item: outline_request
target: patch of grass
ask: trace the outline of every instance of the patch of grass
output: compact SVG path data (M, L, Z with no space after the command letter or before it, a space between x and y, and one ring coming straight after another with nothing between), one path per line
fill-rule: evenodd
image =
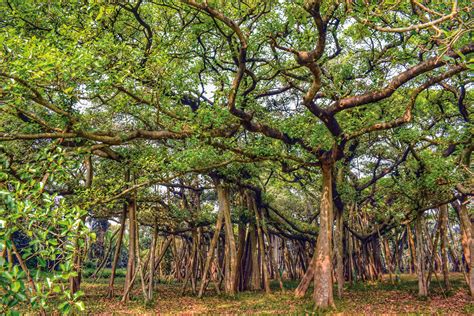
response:
M464 307L464 311L466 314L473 315L474 313L474 303L470 303L468 304Z
M98 273L98 277L101 278L109 278L111 274L111 269L109 268L104 268ZM83 277L88 278L90 278L95 271L97 269L93 268L85 268L87 269L83 269L82 273ZM116 270L116 277L119 278L124 278L126 275L126 268L119 268L117 269Z

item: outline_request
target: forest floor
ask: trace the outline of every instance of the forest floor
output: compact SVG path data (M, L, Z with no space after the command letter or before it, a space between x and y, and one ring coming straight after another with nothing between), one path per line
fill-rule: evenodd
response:
M141 287L137 282L134 288L132 300L128 304L121 303L119 295L123 288L123 278L118 278L116 284L117 297L113 300L104 298L107 291L107 279L94 280L86 279L81 289L86 293L83 299L88 313L96 315L119 314L178 314L182 315L203 314L314 314L314 308L311 297L311 288L304 299L296 299L293 295L293 289L298 285L296 281L285 282L286 292L282 293L279 289L277 283L273 284L273 294L267 295L262 292L248 292L240 293L234 297L223 295L217 295L214 290L208 290L202 299L195 297L189 291L181 297L181 284L175 283L160 283L155 290L155 300L151 303L145 304L142 297ZM462 274L453 273L450 277L452 288L449 293L444 292L440 283L433 276L430 298L423 300L417 298L417 281L415 275L402 275L400 282L393 284L385 276L382 282L358 283L346 287L344 297L336 300L336 309L327 311L327 314L347 315L352 314L370 314L374 315L387 314L474 314L474 304L470 298Z

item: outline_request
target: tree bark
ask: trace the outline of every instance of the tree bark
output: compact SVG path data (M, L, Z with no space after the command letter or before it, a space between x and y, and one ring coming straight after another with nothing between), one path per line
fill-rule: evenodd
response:
M461 228L461 241L463 252L464 258L466 263L467 279L468 286L470 290L471 295L474 299L474 270L473 266L474 262L474 242L473 237L474 229L473 224L474 218L474 214L470 215L467 206L468 200L464 196L457 201L458 202L453 204L458 214L459 219Z
M148 287L147 292L148 300L152 300L153 296L153 286L155 270L155 254L158 236L158 226L156 222L155 223L153 236L151 246L149 252L150 250L149 267L149 272Z
M258 259L258 252L257 229L255 223L250 223L249 232L249 236L248 238L250 242L249 252L250 264L250 290L256 290L261 289L260 274Z
M474 298L474 240L471 234L470 243L469 241L470 255L469 278L469 286L472 298L473 296ZM474 232L474 216L471 215L470 222L471 229L471 233Z
M269 280L268 269L265 252L265 246L262 226L262 222L257 204L256 203L255 197L251 192L247 192L247 196L249 207L249 209L253 211L255 218L255 222L256 222L255 226L260 257L260 260L262 268L262 281L266 294L271 293ZM258 270L259 266L257 263L256 267Z
M255 211L257 223L257 232L260 254L261 261L262 267L262 274L263 284L265 291L267 294L271 293L270 286L269 276L268 271L268 267L266 259L265 245L264 240L263 231L261 226L261 222L259 214L259 210L255 207Z
M244 251L246 247L246 224L242 222L239 222L238 229L238 241L239 247L238 245L237 260L237 268L238 278L237 282L239 291L240 290L244 290L243 284L244 284L243 280L245 276L244 272L245 268L245 262Z
M272 240L268 231L265 221L264 220L263 227L264 233L266 237L270 244L269 258L270 260L270 266L274 272L275 276L279 283L280 288L282 292L285 292L284 287L279 270L274 258L273 253L274 248L272 242L271 243Z
M295 297L298 298L304 297L310 285L314 278L314 268L316 264L316 259L317 257L315 252L310 263L307 270L306 271L298 286L295 290Z
M168 236L166 240L164 241L162 245L158 251L159 255L157 256L155 255L156 260L155 258L154 269L155 271L160 268L160 265L167 251L170 246L173 239L171 236ZM150 276L150 271L148 271L148 273L145 278L145 279L148 283Z
M388 240L387 238L383 238L384 254L386 266L389 273L390 282L393 282L392 273L393 275L393 262L391 257L391 253L389 245Z
M186 269L186 273L182 288L181 295L184 295L187 285L188 282L191 281L192 289L193 294L195 294L195 288L193 278L195 262L195 260L197 257L197 250L198 246L197 239L197 230L195 227L192 232L191 248L191 252L189 257L188 260L189 262Z
M350 231L346 230L347 246L347 259L348 257L347 264L347 270L348 280L352 286L355 276L354 268L353 251L353 236L348 232Z
M417 259L417 254L415 246L411 229L410 224L406 224L408 225L406 227L407 237L409 244L411 258L411 262L410 269L411 273L416 273L416 269L417 263L416 265Z
M342 210L336 209L336 219L335 217L336 222L335 231L335 241L334 245L336 261L336 276L338 288L338 297L341 298L343 294L344 282L344 273L343 250L343 223Z
M419 213L415 221L416 246L417 256L417 264L416 268L418 277L418 291L419 289L418 295L421 297L426 297L428 294L428 289L425 276L424 254L424 250L422 226L422 213Z
M213 237L210 243L209 250L206 259L204 269L202 274L202 278L199 291L198 293L198 297L201 298L204 292L207 285L207 277L211 263L212 260L214 255L214 251L217 245L219 237L220 231L221 231L224 214L222 209L219 209L219 213L218 213L216 225Z
M232 222L231 217L229 197L229 188L223 184L221 179L216 181L216 187L218 198L219 209L223 212L224 216L224 221L226 241L226 246L229 256L229 260L227 263L229 270L229 276L227 280L226 287L226 293L231 295L235 295L237 289L236 286L236 279L237 273L236 269L237 265L237 254Z
M136 227L136 203L134 197L129 197L127 206L129 225L129 245L128 254L127 271L125 280L124 289L131 289L133 285L136 261L136 240L137 236ZM129 291L127 291L126 295L124 295L123 301L128 301L130 297Z
M331 245L333 221L333 205L332 182L332 168L333 164L322 161L321 169L322 169L323 184L322 188L320 212L320 228L316 245L316 259L314 271L314 300L317 308L321 308L334 307L332 274Z
M139 271L140 280L142 291L144 298L146 304L148 300L147 289L145 282L144 271L143 271L145 267L147 262L142 262L141 259L140 252L139 231L139 227L137 219L135 222L136 226L135 231L136 236L135 241L135 247L137 263L138 273ZM148 257L148 261L150 259L149 255ZM133 281L132 284L130 285L133 285Z

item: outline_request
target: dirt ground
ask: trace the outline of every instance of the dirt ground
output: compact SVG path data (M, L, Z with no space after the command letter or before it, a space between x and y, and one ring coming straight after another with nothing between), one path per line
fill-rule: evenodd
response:
M119 314L178 314L182 315L205 314L315 314L311 298L312 288L303 299L294 299L293 290L297 285L296 281L285 281L286 292L282 293L274 283L273 294L267 295L262 292L248 292L240 293L234 297L219 295L209 290L201 300L189 292L181 296L181 284L165 283L158 284L153 302L145 304L142 298L140 285L136 284L133 293L133 299L127 304L121 303L119 295L123 287L123 279L118 280L116 288L117 297L112 300L104 298L107 290L107 280L103 279L98 281L86 280L82 288L86 294L83 298L88 314L100 315ZM393 284L385 277L383 281L367 283L359 283L347 286L342 299L336 299L336 308L316 314L335 314L341 315L366 314L376 315L385 314L447 314L470 315L474 314L474 305L468 294L468 290L461 274L451 274L451 280L452 290L445 292L435 277L431 285L431 293L428 299L417 299L417 278L412 275L402 275L400 282Z

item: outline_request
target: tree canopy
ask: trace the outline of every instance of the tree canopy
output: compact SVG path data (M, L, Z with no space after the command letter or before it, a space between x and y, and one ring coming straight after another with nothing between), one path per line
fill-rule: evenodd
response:
M63 311L84 307L78 300L82 268L90 246L105 238L99 229L93 237L87 228L106 227L111 220L120 222L114 256L118 258L128 218L128 261L123 300L127 300L135 279L141 278L146 300L152 298L158 238L180 237L191 274L186 273L184 287L190 279L193 291L201 297L207 286L215 248L221 241L225 247L224 289L226 293L262 288L269 292L268 280L278 265L271 251L278 238L296 243L292 251L305 254L300 292L314 279L314 301L319 308L333 306L333 267L340 296L347 274L369 275L365 267L344 268L351 263L348 240L368 258L367 249L387 259L398 246L399 234L416 233L418 257L423 258L421 227L433 211L452 204L448 212L458 215L464 260L471 292L474 285L471 232L473 217L469 201L472 194L472 72L473 68L472 7L471 1L375 1L363 0L221 1L215 0L53 1L7 0L0 4L0 158L1 222L2 257L17 255L0 261L0 272L10 273L12 263L18 263L30 282L49 284L50 290L15 284L7 275L2 287L12 295L2 305L38 296L36 308L47 310L47 298L59 290L40 273L33 281L29 269L53 271L64 260L62 277L71 281ZM14 245L21 232L35 242L19 250ZM395 272L391 264L376 263L375 270ZM421 295L425 278L419 262ZM137 237L146 230L150 244ZM150 289L145 291L146 280L150 280ZM408 245L410 237L401 237Z

